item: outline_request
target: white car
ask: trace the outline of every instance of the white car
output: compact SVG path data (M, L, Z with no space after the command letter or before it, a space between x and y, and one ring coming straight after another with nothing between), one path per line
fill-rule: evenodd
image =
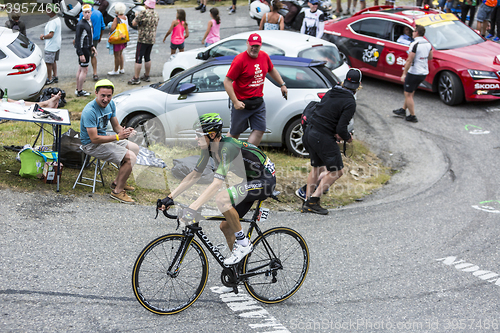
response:
M31 42L28 38L17 31L12 31L11 29L0 27L0 86L2 96L6 88L8 89L8 97L17 100L22 99L26 100L37 96L44 86L47 78L47 68L43 56L42 50L35 44Z
M326 61L326 66L342 81L344 80L349 67L343 60L335 44L318 38L290 31L283 31L261 30L240 33L224 39L207 47L182 52L172 55L164 65L163 70L163 79L166 80L178 73L189 68L199 64L211 58L223 56L234 56L248 49L246 43L250 34L257 33L262 37L262 50L271 55L281 55L289 57L296 57L309 58L315 60Z

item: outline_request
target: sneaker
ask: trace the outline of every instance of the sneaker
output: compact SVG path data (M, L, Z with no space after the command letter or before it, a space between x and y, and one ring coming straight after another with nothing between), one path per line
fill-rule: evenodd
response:
M304 201L306 201L306 186L308 185L304 185L304 186L300 188L295 191L295 195L300 199Z
M405 117L406 121L417 123L418 121L417 117L413 115L409 115Z
M233 10L232 9L232 6L230 6L226 9L229 11Z
M150 82L150 76L142 75L144 76L140 77L140 80L147 82Z
M394 110L393 109L393 113L397 116L404 117L406 116L406 110L402 108Z
M124 69L120 69L119 72L119 74L124 74L125 72L125 70Z
M47 77L45 84L45 85L49 85L53 83L54 83L54 78L50 79L50 81Z
M56 83L58 83L58 77L56 76L53 77L53 82Z
M127 184L125 184L124 189L124 190L129 191L134 191L135 189L135 188ZM116 188L116 184L114 182L112 183L111 183L110 187L111 189L115 189Z
M234 289L232 287L222 286L223 287L219 287L218 292L219 293L225 294L226 293L230 293L234 291Z
M123 190L123 191L117 194L112 191L110 195L110 197L123 203L134 203L135 201L126 194L125 190Z
M97 74L93 74L93 80L95 81L99 81L99 76Z
M118 75L121 73L118 71L110 71L106 74L111 75Z
M231 9L228 14L230 15L236 13L236 10L235 9Z
M203 8L203 4L198 5L200 6L195 7L195 10L199 10Z
M495 42L496 42L500 41L500 37L495 37L491 40Z
M489 34L484 38L489 39L491 38L495 36L493 34Z
M128 82L129 85L137 85L141 83L139 82L141 82L139 78L135 78L135 77L130 80Z
M252 252L253 248L253 244L249 242L248 246L242 246L236 242L233 246L233 248L231 256L225 259L224 262L225 265L233 265L238 263L247 255Z
M318 197L311 197L309 200L305 201L301 209L302 214L303 213L314 213L323 215L327 215L329 213L328 210L320 206L320 198Z
M75 90L75 95L78 97L85 97L90 95L90 93L84 90L79 90L81 91Z
M201 14L202 13L206 12L206 6L203 6L200 10Z

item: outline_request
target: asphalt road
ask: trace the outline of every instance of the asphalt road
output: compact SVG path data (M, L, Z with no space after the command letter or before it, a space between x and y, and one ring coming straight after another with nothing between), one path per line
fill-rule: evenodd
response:
M79 197L57 194L20 193L6 189L0 190L0 249L0 331L145 332L237 332L379 332L498 332L500 281L499 248L498 244L500 203L498 164L500 116L500 103L470 103L452 107L442 104L436 95L419 91L416 95L416 110L419 122L414 124L392 116L391 110L401 107L403 100L402 86L364 78L355 119L357 137L363 140L393 168L399 170L384 188L360 202L341 209L332 209L327 217L289 212L271 214L269 226L286 225L300 232L308 243L311 256L311 265L306 281L298 293L282 304L266 305L256 303L243 291L238 298L222 297L215 292L220 283L220 270L212 259L209 283L200 299L189 309L174 316L157 316L143 309L134 298L131 286L132 266L140 250L152 239L166 233L174 232L175 224L164 219L153 220L154 208L119 204L106 197ZM217 225L205 223L207 234L223 242Z

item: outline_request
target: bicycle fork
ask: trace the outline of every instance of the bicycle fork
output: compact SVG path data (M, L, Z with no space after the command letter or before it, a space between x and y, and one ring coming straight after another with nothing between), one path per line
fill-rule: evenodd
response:
M194 234L191 228L187 228L184 232L185 237L175 254L175 255L167 271L167 275L173 278L177 277L179 273L181 265L189 248L194 237Z

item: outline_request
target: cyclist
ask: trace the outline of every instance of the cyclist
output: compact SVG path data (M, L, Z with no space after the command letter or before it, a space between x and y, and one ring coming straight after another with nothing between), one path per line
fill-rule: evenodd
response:
M208 200L215 196L218 208L227 220L221 222L220 227L233 254L224 260L225 265L235 265L253 250L253 245L243 232L239 218L244 216L250 209L254 201L264 199L272 195L276 183L274 163L258 148L252 144L221 135L223 122L218 113L208 113L201 116L194 126L198 143L202 150L201 155L193 171L186 176L175 190L162 200L162 211L166 207L174 204L173 200L200 179L210 157L218 164L213 181L198 198L189 207L184 209L180 218L181 223L189 224L196 222L197 212ZM247 180L219 192L229 171Z

